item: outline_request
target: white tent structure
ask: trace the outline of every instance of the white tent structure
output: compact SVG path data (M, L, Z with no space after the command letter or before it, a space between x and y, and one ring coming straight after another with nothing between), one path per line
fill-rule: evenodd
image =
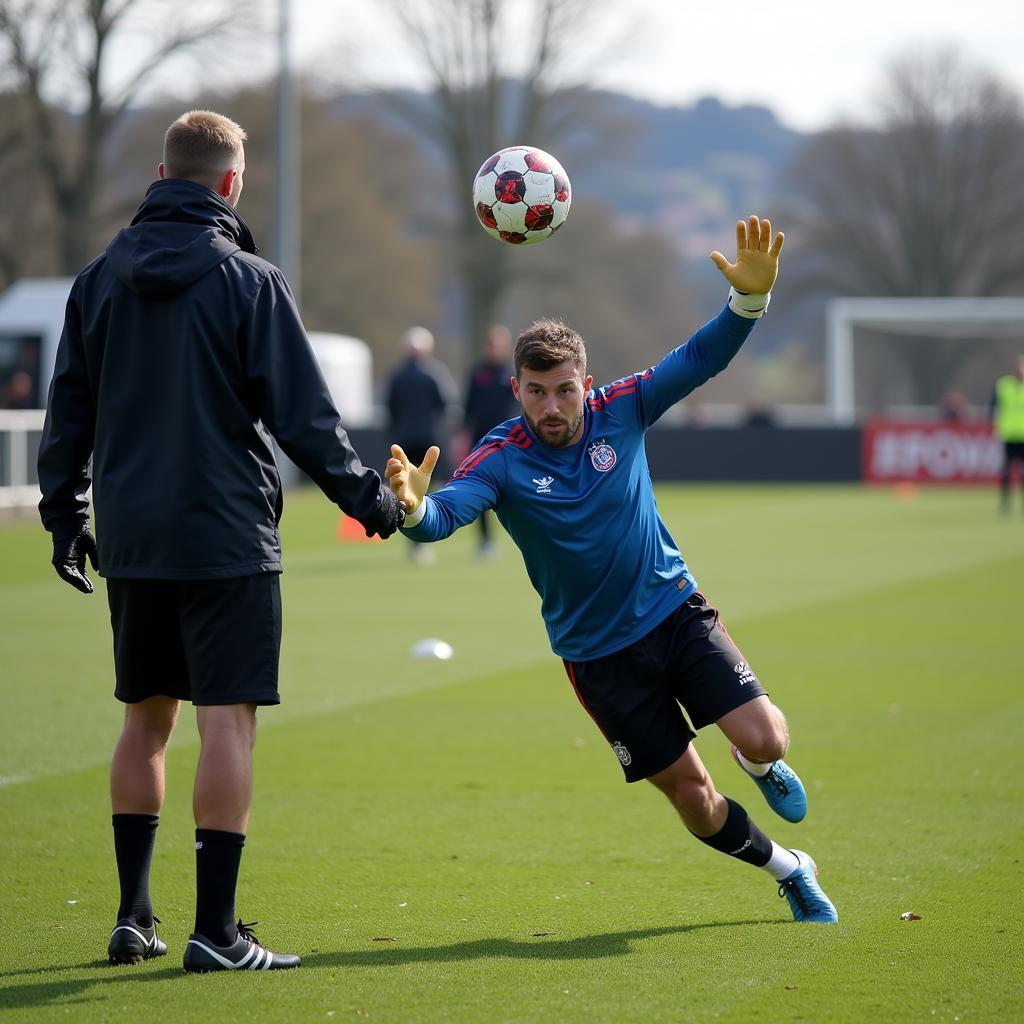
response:
M340 412L343 424L347 427L364 427L372 424L374 416L372 353L366 342L351 336L322 332L309 332L308 337L335 404Z
M11 371L18 368L23 355L33 353L31 372L33 379L35 409L0 409L0 509L32 509L39 499L39 490L35 483L34 463L44 416L43 410L63 324L66 301L72 284L72 278L41 278L18 280L0 296L0 376L6 378Z

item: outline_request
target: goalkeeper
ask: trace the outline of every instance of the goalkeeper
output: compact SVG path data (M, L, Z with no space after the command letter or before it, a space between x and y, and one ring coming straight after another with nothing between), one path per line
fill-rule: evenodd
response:
M407 513L404 532L415 541L437 542L491 508L522 553L528 574L542 600L542 613L554 652L561 657L576 695L608 742L630 783L646 778L667 796L692 834L717 851L763 869L775 879L796 921L836 922L838 913L817 882L817 866L807 853L779 845L762 832L739 803L719 793L694 746L695 730L714 723L732 743L735 761L756 783L772 809L790 823L806 815L806 795L800 780L783 759L790 743L786 722L727 633L716 609L705 600L657 510L644 449L644 433L672 405L726 367L766 310L777 271L784 235L773 235L770 222L754 216L737 224L736 262L715 251L710 257L731 286L728 303L716 317L653 367L595 390L587 373L584 340L563 322L537 321L519 337L514 354L514 393L522 414L498 426L480 441L443 488L427 496L427 487L440 451L432 447L417 468L396 444L385 474Z

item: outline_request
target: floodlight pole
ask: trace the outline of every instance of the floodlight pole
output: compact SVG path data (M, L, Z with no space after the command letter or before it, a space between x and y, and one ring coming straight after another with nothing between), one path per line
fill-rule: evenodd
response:
M290 47L290 12L291 0L279 0L279 20L278 47L279 63L276 118L276 179L274 216L276 249L275 261L286 277L301 308L300 223L300 193L301 185L299 172L301 139L300 122L300 106L292 77Z

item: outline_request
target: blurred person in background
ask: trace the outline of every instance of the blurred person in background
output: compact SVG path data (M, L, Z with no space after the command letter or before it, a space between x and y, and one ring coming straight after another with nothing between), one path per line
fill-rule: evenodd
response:
M36 391L34 380L30 373L24 370L16 370L11 376L6 386L0 393L0 408L16 410L38 409L35 391Z
M449 411L457 406L457 396L454 381L446 366L434 357L434 335L424 326L412 326L405 331L402 338L403 357L386 382L385 397L391 435L408 452L421 461L432 446L440 446L446 439L446 419ZM410 547L410 555L417 564L431 564L435 553L414 541Z
M490 431L439 491L426 493L439 452L433 447L418 466L395 444L385 473L408 514L403 532L422 541L440 541L490 507L522 553L527 572L542 601L542 613L554 653L561 657L574 692L605 738L629 782L648 780L666 796L689 832L712 849L767 872L798 922L837 922L837 911L817 882L817 867L809 854L780 845L764 834L738 802L721 795L695 748L696 729L715 724L732 744L732 757L779 817L794 823L805 818L808 799L800 779L783 759L789 747L788 725L722 624L718 610L705 599L658 511L646 458L645 433L665 412L728 365L767 309L784 239L756 216L737 224L737 255L734 264L717 251L710 256L731 287L726 305L717 316L651 367L595 390L587 373L584 340L563 321L539 320L519 336L514 353L514 390L522 415Z
M772 428L777 426L776 416L770 407L762 402L753 402L746 407L743 425L749 428Z
M955 390L948 390L943 396L940 408L940 420L946 423L961 423L968 422L970 418L970 406L966 396L962 392Z
M1022 497L1024 502L1024 354L1017 356L1015 372L1001 377L996 382L991 405L991 415L996 436L1004 443L1004 457L1000 490L1001 498L1000 502L1003 513L1008 514L1011 507L1011 481L1014 464L1019 470Z
M511 361L512 342L510 330L502 324L493 324L485 331L483 356L470 370L465 394L464 411L464 431L470 447L475 446L491 429L519 413L512 387L513 367ZM487 509L479 516L480 541L478 552L481 558L492 557L496 550L492 536L491 513Z
M183 699L195 704L201 745L193 792L196 860L196 924L183 952L186 972L296 968L301 958L268 950L234 914L236 885L251 806L257 706L278 705L282 489L270 435L345 513L360 521L369 535L391 536L405 516L389 487L362 465L341 425L283 274L263 258L236 207L243 188L245 131L218 113L192 110L167 129L158 174L131 223L77 277L68 300L38 459L42 522L53 538L53 562L59 577L87 595L92 592L85 559L106 579L114 641L115 695L127 708L109 776L120 903L107 951L111 963L136 963L168 952L157 932L148 881L165 786L165 752ZM99 541L90 532L88 491L92 483Z

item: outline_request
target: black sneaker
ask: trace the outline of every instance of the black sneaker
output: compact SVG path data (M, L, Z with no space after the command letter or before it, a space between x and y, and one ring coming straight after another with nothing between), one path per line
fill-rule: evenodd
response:
M108 945L108 957L111 964L137 964L144 960L167 954L167 946L157 935L156 925L160 920L154 916L152 925L147 928L141 926L130 918L123 918L118 920L112 932Z
M297 968L302 963L299 955L275 953L260 944L251 930L258 922L244 925L240 919L237 923L238 937L233 944L226 947L218 946L201 934L193 933L189 938L184 955L184 970L189 973L199 973L226 970L268 970Z

